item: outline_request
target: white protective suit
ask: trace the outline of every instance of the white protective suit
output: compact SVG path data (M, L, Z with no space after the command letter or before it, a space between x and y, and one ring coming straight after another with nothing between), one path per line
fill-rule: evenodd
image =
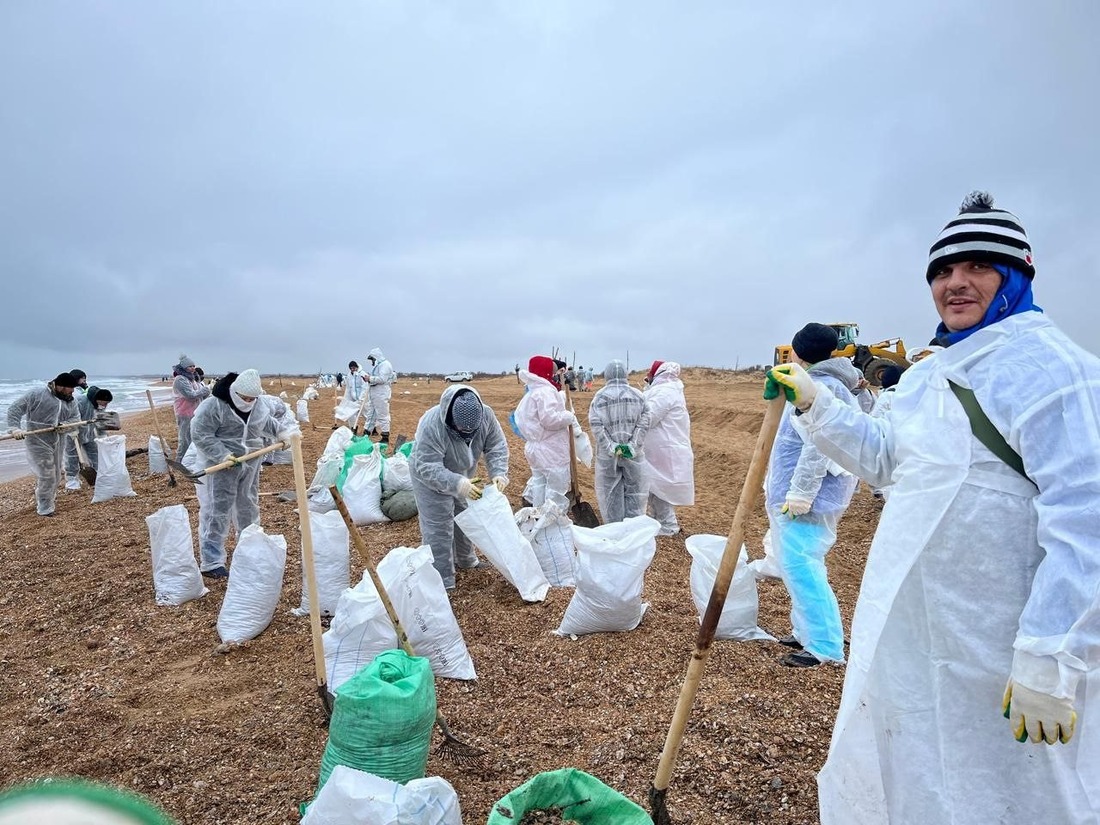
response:
M526 387L526 391L515 411L513 419L525 441L525 455L531 470L531 477L522 495L536 507L542 506L548 496L567 507L566 494L570 485L570 473L569 428L571 424L579 428L575 414L566 408L563 394L547 379L521 369L518 374L521 381Z
M649 510L661 523L661 534L675 534L680 528L673 507L694 505L694 458L690 436L690 420L684 395L684 386L679 377L681 368L677 362L666 361L658 369L645 393L645 402L649 417L649 426L644 445L644 464L649 483Z
M203 483L209 487L209 504L205 507L200 500L200 571L209 571L227 565L225 544L232 523L238 534L247 526L259 522L260 514L257 496L261 459L257 458L238 466L218 471L204 478ZM223 378L215 387L212 396L199 404L191 424L192 440L199 453L200 467L205 468L220 463L231 453L238 457L257 449L278 436L279 429L269 404L258 399L244 421L228 398L229 383Z
M643 448L649 427L649 417L643 393L628 384L626 367L622 361L614 360L605 369L606 384L593 396L588 412L589 422L595 441L595 492L604 523L610 523L645 514L648 490ZM615 457L616 445L628 445L634 458Z
M454 524L454 516L466 509L467 499L458 493L460 479L473 477L479 460L484 455L488 470L488 478L507 477L509 452L503 431L491 407L483 404L482 424L468 441L447 423L451 405L457 394L463 391L471 392L480 400L476 390L466 384L453 384L444 391L439 404L425 412L418 423L414 446L410 456L410 472L417 506L422 542L431 545L434 563L448 589L455 586L455 568L477 567L478 561L470 542Z
M990 325L904 372L889 412L882 420L858 413L822 392L802 418L814 443L826 454L876 487L895 483L872 545L853 622L849 663L828 759L818 778L823 825L884 825L888 823L1056 823L1070 825L1100 822L1100 519L1100 361L1073 343L1041 314L1027 311ZM1067 745L1016 743L1001 702L1010 673L1017 684L1076 700L1077 733ZM998 459L973 436L969 420L946 381L973 389L982 409L1022 459L1032 483ZM1044 669L1053 669L1054 678L1043 684Z
M367 400L364 395L367 391L367 379L362 370L358 369L355 373L349 372L344 379L344 394L336 412L338 422L344 424L350 429L354 430L358 422L359 411L365 407Z
M78 406L75 400L64 401L54 394L52 381L43 386L30 391L12 403L7 412L7 426L11 429L36 430L80 420ZM58 485L61 475L65 433L52 432L38 435L27 435L24 440L28 462L37 479L35 489L38 515L52 515L54 511Z
M378 347L369 351L368 357L375 360L368 377L371 413L368 431L376 429L382 434L382 440L387 442L391 426L390 403L392 388L397 376L391 364Z

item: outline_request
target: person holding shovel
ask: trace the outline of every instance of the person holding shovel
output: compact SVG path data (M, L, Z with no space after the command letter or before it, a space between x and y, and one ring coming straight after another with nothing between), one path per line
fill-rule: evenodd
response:
M106 410L114 395L107 389L91 386L84 394L74 395L80 419L86 423L67 435L71 443L66 448L65 456L66 490L80 490L79 476L80 466L77 442L83 450L91 468L98 469L98 448L95 439L104 432L96 423L97 413Z
M555 368L553 359L545 356L533 356L529 361L529 369L519 371L520 380L527 388L515 411L513 421L525 443L525 453L531 472L531 477L523 492L523 496L532 506L539 507L549 498L555 501L564 509L568 507L567 491L570 485L570 426L579 430L579 423L575 414L566 408L564 398L552 382Z
M466 384L455 384L445 388L439 404L425 412L418 424L410 462L411 479L418 511L421 540L432 548L434 568L439 572L448 591L455 588L455 568L472 569L481 566L470 542L460 531L455 531L454 516L466 509L466 500L476 500L482 496L481 480L473 476L480 458L484 457L492 483L503 493L508 486L509 449L502 429L491 407L483 403L476 390Z
M270 406L256 401L264 393L259 373L253 368L239 374L231 372L216 382L211 395L200 404L191 423L192 436L201 469L232 460L257 448L265 439L284 440L291 434L281 431ZM261 462L258 458L209 475L204 482L210 487L208 499L200 502L199 530L200 548L200 570L206 578L219 579L228 578L225 543L232 523L238 532L259 521L258 482Z
M590 427L595 438L595 492L604 523L610 523L645 514L648 494L648 482L643 461L643 449L650 423L650 416L642 392L629 385L626 367L621 360L612 360L604 371L605 385L592 398L588 414Z
M1028 236L1016 215L996 207L988 193L970 194L930 247L925 279L940 319L936 340L945 348L907 369L897 386L890 411L878 419L849 408L798 366L777 366L768 373L797 408L808 436L824 454L877 487L893 484L870 550L852 626L851 655L827 761L817 779L823 825L878 825L890 822L967 823L1096 823L1100 817L1100 595L1100 517L1100 359L1073 343L1033 302L1034 265Z
M27 460L37 479L35 490L38 516L54 516L57 491L61 472L65 434L53 428L80 421L79 411L72 394L78 382L70 373L64 372L43 386L29 391L14 402L7 411L7 424L14 437L25 441ZM31 434L26 432L51 428L51 432Z
M807 438L793 408L788 404L773 444L764 487L772 543L777 555L784 583L790 596L792 635L780 639L781 644L797 649L779 660L788 667L813 667L825 661L844 662L844 634L838 603L828 581L825 557L835 542L837 525L848 506L859 480L827 459ZM858 401L849 389L853 368L846 358L831 358L839 340L835 329L813 322L800 329L792 339L793 357L840 403L859 411Z
M200 403L211 394L211 390L199 379L195 362L182 353L178 362L173 368L173 400L178 430L178 440L176 454L182 459L191 443L191 426L192 420Z

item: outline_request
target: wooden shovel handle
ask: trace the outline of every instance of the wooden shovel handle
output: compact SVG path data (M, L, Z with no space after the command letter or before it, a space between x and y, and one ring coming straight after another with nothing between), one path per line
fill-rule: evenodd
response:
M310 605L310 624L317 684L319 689L325 690L327 681L320 618L320 611L314 561L310 518L301 445L301 436L296 434L290 440L301 537L305 583Z
M265 447L246 454L229 461L224 461L206 468L201 471L201 475L208 475L215 472L221 471L275 451L287 449L293 449L292 444L293 438L289 441L279 441Z
M175 454L171 450L162 433L154 402L150 390L146 389L146 393L148 402L154 422L157 435L161 445L162 450L167 458L174 458Z
M784 411L785 397L781 395L768 403L751 461L748 469L708 604L703 616L692 655L663 750L653 787L658 792L664 792L669 784L683 736L699 686L743 542L745 525L754 508L768 464L769 454Z
M569 425L568 429L569 441L570 469L570 490L573 495L573 502L579 501L579 491L577 479L577 462L574 431L573 425ZM567 403L570 411L573 411L573 407L569 393L568 384L563 384Z
M23 432L23 436L35 435L55 432L59 432L89 424L94 423L94 419L85 421L83 420L70 422L57 425L53 427L42 428ZM8 434L0 436L0 441L14 439L14 435Z

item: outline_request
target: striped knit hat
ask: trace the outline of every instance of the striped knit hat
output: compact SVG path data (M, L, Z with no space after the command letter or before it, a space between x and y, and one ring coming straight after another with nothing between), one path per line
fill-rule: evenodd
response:
M937 271L946 265L967 261L1001 264L1016 268L1031 280L1035 274L1031 248L1025 231L1018 218L1010 212L994 208L993 198L988 192L974 191L965 198L956 217L947 224L931 247L926 276L929 284Z

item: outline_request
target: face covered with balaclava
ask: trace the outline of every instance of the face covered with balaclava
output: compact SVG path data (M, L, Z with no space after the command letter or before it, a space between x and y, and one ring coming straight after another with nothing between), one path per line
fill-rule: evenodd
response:
M454 429L468 444L481 425L483 412L483 407L481 402L473 391L466 389L458 392L452 401L449 411L447 425Z

